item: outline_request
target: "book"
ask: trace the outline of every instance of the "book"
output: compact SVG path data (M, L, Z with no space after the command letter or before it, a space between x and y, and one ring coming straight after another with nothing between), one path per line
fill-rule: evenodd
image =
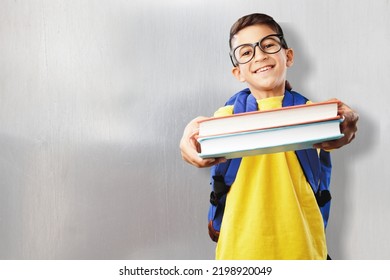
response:
M199 137L223 134L228 134L240 131L249 131L282 126L291 125L302 124L310 122L321 121L331 119L337 116L337 101L326 101L328 102L323 102L294 106L284 107L272 110L251 112L242 113L221 117L214 117L199 122Z
M341 138L343 135L340 131L340 122L342 121L340 117L335 117L333 119L307 123L283 126L266 129L262 129L246 131L242 131L228 134L223 134L201 137L197 139L201 146L201 153L198 155L202 158L215 158L219 157L232 158L257 155L262 154L283 152L311 148L314 144Z

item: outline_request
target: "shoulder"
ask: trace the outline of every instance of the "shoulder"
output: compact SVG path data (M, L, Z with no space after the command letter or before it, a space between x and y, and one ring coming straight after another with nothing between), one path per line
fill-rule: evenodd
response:
M234 106L232 105L226 105L228 106L221 107L214 113L214 117L219 117L228 116L233 114L233 110Z
M239 92L238 92L231 97L230 98L226 103L225 105L232 105L236 102L243 102L248 97L251 92L250 92L249 88L245 88L247 89L244 89Z
M238 92L231 97L229 99L225 104L225 106L220 108L214 113L214 117L217 117L226 116L234 114L235 110L238 110L238 112L245 112L245 110L247 99L251 93L249 89L250 88L246 88ZM236 106L236 109L233 108Z
M283 103L283 107L288 106L293 106L298 105L309 104L310 101L303 95L295 91L290 91L286 90L285 93Z

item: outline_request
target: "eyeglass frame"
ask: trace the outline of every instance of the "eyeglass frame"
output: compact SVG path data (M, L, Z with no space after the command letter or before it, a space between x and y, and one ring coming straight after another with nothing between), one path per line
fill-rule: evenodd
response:
M242 44L234 48L229 54L232 63L234 67L238 66L240 64L245 64L250 62L255 56L256 46L258 46L261 51L267 54L274 54L279 52L282 48L287 49L288 49L287 43L286 42L284 38L284 35L279 33L280 34L271 34L264 37L255 43L251 44L250 43ZM236 50L240 47L245 46L243 45L248 45L252 46L254 51L253 54L252 58L250 58L247 62L241 63L237 61L234 54ZM281 47L278 51L269 53L262 49L261 44L261 42L271 36L278 37L280 40Z

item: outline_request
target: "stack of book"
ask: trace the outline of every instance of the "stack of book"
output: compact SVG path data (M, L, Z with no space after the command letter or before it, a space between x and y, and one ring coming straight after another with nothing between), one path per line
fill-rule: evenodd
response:
M275 153L296 150L311 148L314 144L341 138L340 126L341 118L337 114L337 110L338 106L336 101L329 101L296 106L286 107L272 110L242 113L224 117L215 117L199 122L199 134L198 141L201 147L201 153L198 155L202 158L215 158L220 157L233 158L263 154L270 153Z

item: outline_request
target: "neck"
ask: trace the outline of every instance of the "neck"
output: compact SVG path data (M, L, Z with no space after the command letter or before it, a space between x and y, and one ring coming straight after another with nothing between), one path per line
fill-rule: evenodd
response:
M252 94L257 100L262 99L268 98L270 97L283 96L285 91L285 86L283 83L283 86L279 88L275 88L271 90L261 90L255 89L250 87L251 92Z

